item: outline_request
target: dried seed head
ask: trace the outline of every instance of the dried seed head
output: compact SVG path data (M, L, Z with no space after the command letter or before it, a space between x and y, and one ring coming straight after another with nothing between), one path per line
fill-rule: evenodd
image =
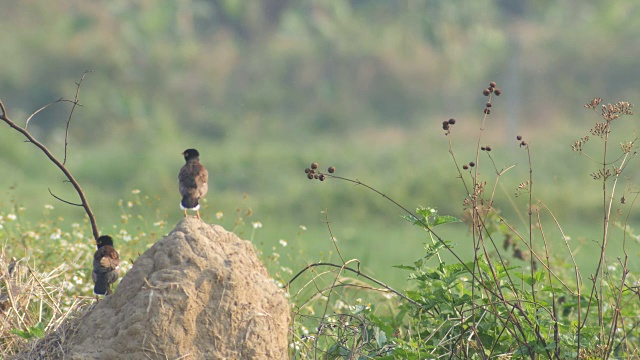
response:
M486 149L483 145L481 148L482 151L485 151Z
M447 122L444 122L442 127L444 131L445 130L449 130L450 126Z
M324 174L320 174L319 179L320 181L324 181L325 180L325 176Z
M319 177L319 176L320 175L316 174L312 176L316 179L320 178Z
M483 91L483 95L486 96L490 96L488 95L492 92L488 89L484 89Z
M314 175L312 173L308 173L307 178L310 179L314 179Z
M308 168L306 168L305 171L305 173L308 173L306 174L310 173L311 170Z
M491 87L489 88L496 88L497 85L496 82L492 81L489 86Z
M489 108L485 108L484 111L485 114L490 114L490 109Z
M492 103L491 102L487 102L486 105L487 109L488 108L492 107Z
M335 168L334 166L330 166L328 169L329 174L330 173L334 173L335 172Z
M473 161L469 163L470 168L471 167L474 167L475 165L475 161L474 163Z
M522 136L521 135L517 135L516 139L519 141L522 140Z
M486 151L489 151L487 152L491 151L491 147L490 146L487 146L485 147Z
M468 168L468 165L464 164L466 165L464 165L461 167L465 170L468 170L469 166Z
M448 124L452 125L456 123L456 119L454 118L452 118L448 120Z
M311 164L311 169L312 169L314 170L318 168L318 163L315 163L315 162Z
M494 92L496 96L500 96L502 92L501 89L495 89L495 90Z
M529 144L524 140L522 140L520 144L521 148L522 146L526 146Z

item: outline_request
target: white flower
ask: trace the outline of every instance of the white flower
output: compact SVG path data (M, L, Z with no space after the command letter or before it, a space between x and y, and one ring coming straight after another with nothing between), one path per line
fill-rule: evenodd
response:
M252 225L254 229L262 228L262 223L258 221L256 222L252 222Z
M307 227L303 225L301 225L299 226L301 230L306 231L307 229Z
M224 215L222 211L218 211L216 214L216 217L218 220L223 218Z
M51 234L50 239L55 240L59 240L61 237L61 231L58 227L58 229L56 229L54 233Z
M52 210L55 208L51 205L47 204L43 206L45 207L44 208L48 210Z
M16 220L17 218L17 216L15 214L11 213L7 215L7 219L12 220Z
M131 208L133 207L133 202L132 201L128 201L127 204L128 207Z
M280 245L284 247L288 246L287 245L287 241L283 239L280 239L279 242Z
M122 235L123 240L127 241L127 242L131 240L132 238L130 234L128 234L128 233L125 229L121 229L120 232L121 237Z
M135 194L136 195L140 193L140 190L138 189L134 189L133 191L132 189L132 194Z

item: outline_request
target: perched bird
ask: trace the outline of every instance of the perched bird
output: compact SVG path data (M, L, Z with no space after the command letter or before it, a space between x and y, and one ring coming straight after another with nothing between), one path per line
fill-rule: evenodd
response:
M120 262L119 255L113 246L113 240L110 236L102 235L97 240L97 250L94 255L92 277L95 284L94 291L94 295L107 295L112 294L111 285L117 281L119 274L118 270Z
M184 216L187 217L187 210L195 210L197 218L200 219L199 208L199 199L205 196L208 190L208 172L204 166L199 162L199 152L195 149L187 149L182 153L185 159L186 163L180 170L179 175L179 190L182 198L180 206L184 211Z

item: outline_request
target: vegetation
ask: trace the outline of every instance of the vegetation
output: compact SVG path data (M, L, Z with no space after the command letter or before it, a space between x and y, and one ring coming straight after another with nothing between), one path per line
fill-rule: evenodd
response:
M640 263L628 260L639 253L634 224L640 217L633 209L636 192L633 166L635 123L604 118L587 133L595 117L576 109L592 95L632 100L638 98L635 64L639 49L630 45L640 32L636 10L625 1L569 3L480 0L473 2L265 1L205 0L91 3L67 0L2 3L4 60L0 73L0 97L20 126L37 109L62 97L72 99L80 74L89 69L69 133L64 126L75 103L61 100L30 119L29 131L67 165L84 190L96 216L100 233L113 233L126 266L180 220L176 179L183 149L197 147L211 174L211 190L203 209L204 221L216 222L255 242L274 278L285 287L300 270L305 270L289 285L298 316L292 334L293 358L366 356L424 358L425 354L454 354L458 357L525 356L533 351L543 357L637 357L635 273ZM26 300L0 298L0 307L11 314L2 325L3 340L12 350L58 325L88 300L93 228L83 209L61 203L48 193L76 203L77 194L64 176L41 152L3 124L0 128L0 166L7 175L0 177L1 290L20 284ZM477 104L485 101L478 86L488 78L496 79L506 91L481 123ZM336 166L323 183L309 182L300 170L312 159ZM408 262L424 238L420 229L427 230L423 258ZM458 120L446 130L440 126L445 114ZM360 179L348 184L334 184L335 176ZM420 211L403 213L389 200ZM366 186L380 190L386 197L368 195ZM398 212L416 226L404 226ZM597 100L591 107L605 117ZM625 103L613 103L615 116ZM466 227L444 214L464 220Z
M445 120L442 126L450 141L450 155L468 196L464 201L465 220L470 228L469 244L473 244L473 260L462 259L456 245L440 236L439 226L459 221L453 217L440 215L434 208L418 208L414 213L380 192L359 181L337 176L333 166L323 173L316 162L305 170L308 178L324 181L332 179L345 180L367 188L389 200L406 213L405 219L427 231L428 237L423 256L409 265L396 266L409 272L409 290L399 292L361 271L359 260L346 260L340 255L340 263L317 263L308 266L295 276L290 284L302 283L293 295L295 307L293 358L364 359L368 358L409 359L442 358L515 358L584 359L639 358L638 279L629 269L630 255L638 252L637 236L632 233L628 221L639 193L628 185L620 186L637 151L636 138L620 142L619 148L611 148L620 118L632 114L632 104L625 102L604 105L599 97L584 106L595 111L602 119L571 147L601 167L590 176L602 185L602 234L597 243L600 250L595 267L579 266L575 259L578 248L564 232L553 212L536 196L531 144L519 134L513 145L520 148L529 165L529 177L516 187L514 197L526 199L521 213L527 226L519 230L499 209L501 205L495 196L500 182L508 181L506 175L513 166L497 167L491 146L483 145L493 103L491 98L503 92L493 82L483 93L488 96L474 159L463 164L454 150L454 136L459 125L455 119ZM621 243L621 251L610 259L609 243ZM443 260L443 253L451 254L453 261ZM614 235L615 227L623 230Z

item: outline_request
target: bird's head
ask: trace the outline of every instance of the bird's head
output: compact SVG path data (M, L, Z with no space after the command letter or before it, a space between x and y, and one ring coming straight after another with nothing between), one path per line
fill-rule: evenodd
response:
M107 245L109 246L113 246L113 238L107 235L102 235L104 236L100 236L96 241L97 247L100 248Z
M184 157L186 161L187 161L200 158L199 157L199 152L195 149L186 149L182 154Z

